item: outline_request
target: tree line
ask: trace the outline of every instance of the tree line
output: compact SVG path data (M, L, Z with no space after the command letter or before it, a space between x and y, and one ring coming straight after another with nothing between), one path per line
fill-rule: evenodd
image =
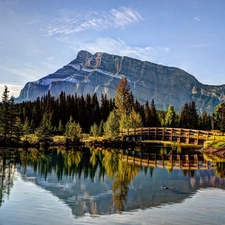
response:
M79 96L75 93L74 95L67 95L62 91L58 97L51 96L50 91L42 97L37 97L36 101L26 101L19 103L15 103L14 97L10 96L7 85L2 95L2 101L0 104L0 141L5 144L16 143L20 141L21 136L36 133L40 141L44 139L48 136L51 142L51 135L64 135L69 139L73 141L80 138L81 133L89 133L94 136L100 136L104 135L109 138L114 138L118 136L119 130L127 128L148 127L174 127L194 129L207 130L216 129L225 132L225 103L223 102L216 106L213 115L204 112L200 115L197 110L195 102L193 101L184 104L180 113L174 111L174 105L169 105L167 111L157 110L154 99L150 102L146 101L145 104L141 104L133 95L131 91L126 78L122 78L119 84L115 86L116 93L114 98L108 98L107 95L101 95L100 100L96 93L92 95L88 94Z

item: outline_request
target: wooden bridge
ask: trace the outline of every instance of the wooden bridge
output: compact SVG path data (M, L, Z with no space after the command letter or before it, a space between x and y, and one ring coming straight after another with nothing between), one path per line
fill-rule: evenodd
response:
M203 146L205 141L207 141L209 138L214 136L213 132L207 131L198 130L190 129L176 128L154 127L146 127L144 128L124 129L120 131L120 135L122 136L124 140L130 141L145 140L153 140L168 141L180 143L193 144Z
M213 169L217 167L217 164L214 162L210 162L205 159L202 153L197 152L193 153L177 154L173 154L167 155L161 154L154 152L144 152L140 151L140 152L129 150L123 150L120 155L120 159L124 162L131 164L133 164L139 166L147 166L166 169L172 169L193 170L206 170Z

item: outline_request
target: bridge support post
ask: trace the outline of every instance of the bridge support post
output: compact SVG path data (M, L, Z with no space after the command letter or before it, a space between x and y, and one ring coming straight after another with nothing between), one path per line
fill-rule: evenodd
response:
M180 129L179 132L179 138L178 143L182 142L181 141L182 129Z
M164 142L165 138L165 128L163 128L162 133L162 139Z
M171 130L170 137L170 141L173 141L173 127Z

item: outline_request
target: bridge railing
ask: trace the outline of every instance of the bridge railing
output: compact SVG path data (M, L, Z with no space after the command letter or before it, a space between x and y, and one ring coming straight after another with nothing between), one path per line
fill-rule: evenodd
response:
M166 141L164 140L172 141L190 143L198 144L200 143L202 145L204 141L208 140L210 136L211 137L214 136L214 133L209 131L198 130L192 129L176 128L158 127L143 127L141 128L136 128L124 129L120 131L120 135L123 137L131 138L134 140L161 140Z

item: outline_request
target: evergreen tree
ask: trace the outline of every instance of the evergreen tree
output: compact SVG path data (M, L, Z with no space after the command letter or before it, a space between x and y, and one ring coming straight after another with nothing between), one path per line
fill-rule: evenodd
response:
M98 136L102 136L104 133L104 123L102 119L99 125L98 134Z
M95 138L98 136L99 132L99 128L97 124L95 123L91 126L90 130L90 134Z
M18 141L19 133L16 132L20 132L17 121L19 115L14 101L14 97L12 95L9 99L9 91L7 86L6 85L2 96L2 101L0 109L0 135L1 139L4 144L9 144L18 143L19 139Z
M27 116L24 122L22 127L23 135L25 135L25 140L27 143L28 139L28 135L31 133L31 129L29 123L28 117Z
M28 118L27 116L23 124L23 134L27 135L30 134L30 127Z
M131 128L130 126L129 119L129 115L128 115L125 113L124 113L120 116L119 123L119 129L121 130Z
M53 139L51 133L52 128L50 120L50 116L46 111L43 115L43 117L41 123L36 132L37 136L38 142L41 146L48 147L52 142L53 144Z
M225 131L225 102L223 102L221 103L215 107L213 115L214 118L215 128L220 130L220 131L224 133Z
M98 124L100 123L102 118L101 117L100 107L99 104L98 100L97 95L98 94L94 93L91 100L92 109L91 114L91 123L96 122L94 123Z
M101 105L100 109L101 113L101 117L104 122L106 121L109 115L110 110L111 112L110 108L110 104L109 100L108 100L106 95L101 94Z
M69 116L68 118L68 109L67 105L66 96L65 92L62 91L59 96L59 109L60 119L62 120L62 124L65 125L68 120Z
M204 130L208 130L208 131L212 129L212 118L208 113L204 111L203 113L199 118L199 129Z
M63 129L62 120L60 120L58 126L58 130L61 134L63 131Z
M122 114L121 118L120 119L120 130L124 129L133 128L138 128L143 126L142 118L141 117L139 113L137 113L133 108L131 112L129 115L125 114Z
M180 123L179 121L180 127L184 128L193 129L198 129L198 123L199 121L197 112L195 102L193 101L188 104L189 103L185 103L185 104L182 109L180 117Z
M133 109L132 110L129 116L129 127L134 128L138 128L143 127L143 124L142 119L140 114L138 113Z
M17 139L18 135L17 132L20 132L20 128L16 126L20 126L19 123L16 123L21 120L18 120L18 118L19 115L15 105L14 97L12 96L11 95L9 102L9 110L8 114L9 118L9 127L10 125L9 138L12 140L10 141L15 141L17 144L19 140Z
M115 139L115 138L119 136L119 120L117 115L114 109L113 111L111 111L107 120L105 124L104 131L105 134L107 138Z
M35 102L34 102L32 110L32 118L31 118L34 128L36 128L40 125L42 116L41 107L41 103L40 98L39 96Z
M182 128L189 128L189 108L187 103L186 102L182 109L180 116L179 122L179 126Z
M85 111L84 109L85 115L85 117L84 122L86 122L82 124L84 128L85 132L87 132L88 134L91 124L93 123L92 120L92 115L93 109L91 101L91 97L90 94L87 94L86 96L84 106L85 104Z
M23 126L19 117L16 117L15 126L15 138L14 138L16 143L18 144L20 142L21 138L22 137L24 133L23 132Z
M192 100L189 104L189 128L194 129L198 129L199 116L198 115L195 102L193 101Z
M132 97L130 92L130 88L128 84L127 78L123 77L120 81L119 86L115 85L116 92L115 97L115 106L116 112L119 117L122 116L125 112L125 114L129 114L131 111L133 106Z
M151 110L150 109L148 99L145 104L144 110L145 116L144 126L146 127L150 127L151 125Z
M3 142L6 142L10 137L10 123L9 112L10 108L9 97L9 93L8 88L6 85L3 93L2 96L2 101L0 113L0 131L1 137Z
M176 125L176 114L174 110L174 106L172 105L171 104L168 108L165 119L165 126L168 127L175 127Z
M89 126L87 126L86 119L86 115L85 111L86 109L85 104L85 100L83 96L82 94L78 100L78 121L81 127L84 128L84 132L87 132L87 130Z
M161 125L156 109L154 101L154 99L152 99L150 107L150 116L151 114L150 122L150 126L153 127L160 127Z
M81 138L82 130L82 129L79 123L74 122L72 116L70 116L70 118L66 125L66 128L65 135L67 139L73 142L77 141Z

